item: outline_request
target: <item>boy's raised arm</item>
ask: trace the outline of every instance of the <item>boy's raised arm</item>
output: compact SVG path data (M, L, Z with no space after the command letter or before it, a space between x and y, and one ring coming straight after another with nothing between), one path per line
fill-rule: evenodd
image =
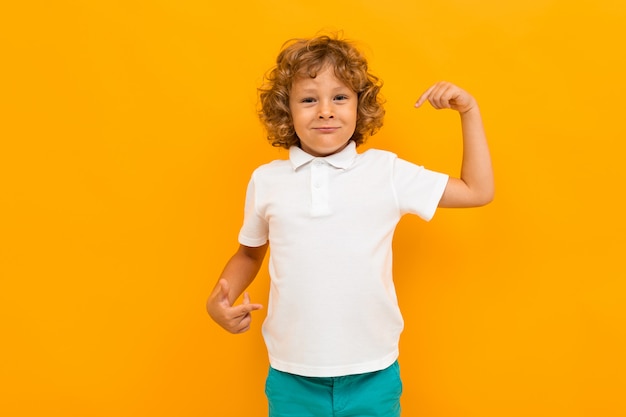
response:
M214 321L231 333L242 333L250 329L251 317L251 312L262 308L262 305L251 303L248 293L244 293L242 304L236 306L232 305L236 300L252 282L256 276L262 264L268 247L268 243L259 247L251 247L240 245L237 251L231 258L226 265L217 284L208 299L206 307L209 314Z
M461 117L463 141L463 157L460 178L450 178L439 204L440 207L475 207L487 204L493 200L494 192L494 181L490 154L478 104L470 94L453 84L446 82L439 82L425 91L414 106L419 107L428 100L435 109L452 109L458 111Z

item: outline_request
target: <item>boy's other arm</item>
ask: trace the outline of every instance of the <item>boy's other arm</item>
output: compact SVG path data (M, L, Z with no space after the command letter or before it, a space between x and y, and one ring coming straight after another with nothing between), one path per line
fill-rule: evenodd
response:
M494 196L494 181L490 154L479 108L477 103L471 95L455 85L445 82L440 82L429 88L420 98L415 106L419 107L428 100L435 109L452 109L459 112L461 119L463 142L463 157L460 178L450 178L439 204L440 207L475 207L485 205L492 201Z
M234 306L235 301L254 280L262 264L268 247L267 243L259 247L251 247L240 245L237 251L227 263L215 287L207 301L207 311L213 320L226 330L232 333L242 333L250 329L251 317L251 312L262 308L262 305L251 303L248 293L244 293L242 304Z

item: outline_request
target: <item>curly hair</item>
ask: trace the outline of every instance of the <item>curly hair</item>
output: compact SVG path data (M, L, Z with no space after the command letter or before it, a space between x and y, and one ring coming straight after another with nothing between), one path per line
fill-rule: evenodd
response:
M287 148L301 144L294 128L289 105L289 97L293 81L296 77L307 76L313 78L328 65L332 65L336 77L358 94L356 130L351 138L357 146L365 142L366 138L374 134L382 127L384 115L383 101L379 94L382 84L381 80L369 72L366 59L349 41L340 39L336 36L323 35L309 39L293 39L285 43L277 58L275 67L266 75L264 85L259 88L259 99L260 103L259 116L268 133L267 138L273 146Z

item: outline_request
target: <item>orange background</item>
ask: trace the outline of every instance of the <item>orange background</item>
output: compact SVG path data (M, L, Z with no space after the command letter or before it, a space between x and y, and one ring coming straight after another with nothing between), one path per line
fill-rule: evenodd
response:
M383 130L368 143L434 169L456 174L460 164L459 123L455 114L411 107L425 87L440 79L451 80L473 93L481 104L492 150L497 181L496 201L483 209L440 210L431 223L405 217L395 235L396 281L407 327L401 342L401 365L405 384L404 415L429 417L550 416L626 416L626 353L624 177L624 98L626 3L616 0L437 1L182 1L26 0L0 6L0 211L1 416L265 416L263 386L268 363L259 330L264 313L257 313L250 333L230 336L211 322L203 305L229 255L236 249L246 183L254 167L287 154L267 145L255 113L256 89L286 38L312 35L321 29L342 29L346 37L360 41L374 72L383 78L388 113ZM266 303L269 277L264 270L251 288L252 300Z

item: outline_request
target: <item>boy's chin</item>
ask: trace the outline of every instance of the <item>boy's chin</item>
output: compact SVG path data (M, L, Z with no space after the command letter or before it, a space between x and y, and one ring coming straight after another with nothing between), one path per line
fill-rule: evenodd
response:
M332 155L342 151L349 144L350 140L347 141L338 145L332 146L319 146L311 147L304 145L300 144L300 148L304 151L313 156L318 157L324 157Z

